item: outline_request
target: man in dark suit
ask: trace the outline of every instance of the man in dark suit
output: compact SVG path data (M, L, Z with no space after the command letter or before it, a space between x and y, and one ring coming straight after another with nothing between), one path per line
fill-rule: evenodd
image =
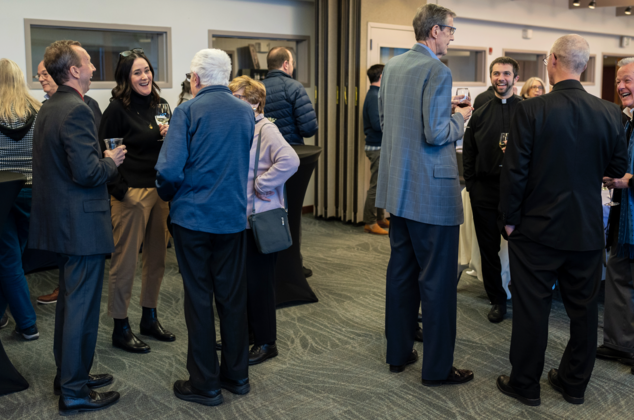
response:
M105 260L105 255L114 250L110 216L110 209L106 183L117 175L117 166L123 162L126 147L104 152L106 158L100 158L100 149L96 135L93 111L83 102L83 96L88 90L94 68L90 62L90 57L77 41L56 41L45 50L44 65L59 87L55 95L42 106L34 129L33 150L33 196L28 247L57 253L60 291L56 311L54 349L57 372L54 382L54 393L60 394L59 411L62 415L105 408L120 399L117 392L96 393L90 389L108 385L113 379L111 375L90 375L96 342Z
M456 326L457 294L456 285L459 227L463 219L455 144L464 135L464 125L471 113L471 107L458 108L452 117L451 89L452 83L451 71L438 59L445 54L454 34L453 19L455 15L451 10L434 4L428 4L418 9L413 23L417 42L411 50L390 60L384 68L379 95L379 111L383 132L377 192L376 207L386 209L392 215L389 232L391 252L386 278L386 315L387 359L391 372L401 372L407 364L415 363L418 356L413 347L418 307L422 301L423 334L425 349L422 371L422 383L426 386L452 385L465 383L473 379L473 372L453 367Z
M43 104L57 92L58 86L47 71L42 60L38 66L38 71L36 76L45 94ZM35 260L46 266L51 266L55 264L56 259L55 254L44 251L38 251L32 250L30 253L30 259ZM92 109L95 119L96 131L98 134L102 114L97 101L85 94L83 100ZM36 299L38 304L54 304L58 301L59 287L56 287L50 294L40 296ZM42 266L38 264L35 268Z
M580 35L568 35L558 38L545 61L550 81L555 85L551 93L519 103L514 113L500 181L500 210L509 242L510 269L513 287L513 324L510 353L512 368L510 377L502 375L496 380L499 390L525 404L535 406L540 404L540 382L548 338L548 322L554 283L558 280L564 305L570 320L570 338L558 368L549 370L548 378L550 385L570 403L581 404L593 369L596 350L598 317L597 300L600 284L604 236L600 187L603 177L622 178L627 168L626 144L619 106L589 95L583 88L579 80L589 58L589 45Z

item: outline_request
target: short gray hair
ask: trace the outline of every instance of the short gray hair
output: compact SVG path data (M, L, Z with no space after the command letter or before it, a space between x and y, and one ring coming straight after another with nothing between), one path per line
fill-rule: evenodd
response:
M576 34L571 34L560 37L556 40L551 49L551 53L555 54L564 67L568 70L577 74L581 74L584 70L589 59L589 44L584 38Z
M634 63L634 57L630 57L622 59L617 63L618 67L622 67L627 65L630 64Z
M200 83L204 86L219 85L228 86L231 69L231 61L228 55L224 51L217 49L204 49L196 53L190 65L190 70L200 78Z
M445 25L448 18L457 16L454 12L447 8L430 3L418 8L413 21L413 26L417 42L418 41L423 41L429 39L429 33L435 25Z

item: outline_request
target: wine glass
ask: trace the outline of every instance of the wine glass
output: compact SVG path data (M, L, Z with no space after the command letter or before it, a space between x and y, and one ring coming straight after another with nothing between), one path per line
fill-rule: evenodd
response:
M504 152L505 149L508 141L508 137L509 133L501 133L500 136L499 141L499 145L500 149ZM501 167L504 165L498 165Z
M157 105L155 119L160 128L164 124L168 124L171 117L171 110L168 103L161 103ZM163 137L158 141L163 141L165 137Z
M458 88L456 92L456 99L460 101L460 103L456 106L461 107L465 107L470 106L466 103L462 103L468 99L470 103L471 96L468 88Z

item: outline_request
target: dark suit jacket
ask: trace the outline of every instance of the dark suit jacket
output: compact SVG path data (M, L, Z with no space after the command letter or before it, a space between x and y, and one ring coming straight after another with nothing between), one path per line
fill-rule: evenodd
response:
M500 191L500 210L503 224L514 225L524 235L536 242L559 250L580 251L597 250L603 248L604 242L601 195L602 176L621 178L626 172L628 159L620 108L616 105L588 94L578 81L566 80L556 84L550 93L523 101L517 105L511 125L511 130L502 168Z
M60 86L55 95L42 106L35 125L33 140L33 194L28 247L71 255L94 255L114 252L109 200L106 183L117 174L117 167L112 159L102 157L96 135L93 111L82 100L78 92L67 86Z
M98 133L99 131L102 115L98 102L92 98L87 95L84 95L84 101L90 108L93 112L95 120L96 132Z

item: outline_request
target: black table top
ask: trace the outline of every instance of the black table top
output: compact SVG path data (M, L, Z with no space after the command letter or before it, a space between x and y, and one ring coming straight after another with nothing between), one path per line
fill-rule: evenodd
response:
M6 171L0 171L0 183L19 181L26 181L26 177L22 174L14 172Z
M305 145L291 145L297 154L300 160L311 157L311 156L316 155L318 157L322 150L322 148L317 146Z

